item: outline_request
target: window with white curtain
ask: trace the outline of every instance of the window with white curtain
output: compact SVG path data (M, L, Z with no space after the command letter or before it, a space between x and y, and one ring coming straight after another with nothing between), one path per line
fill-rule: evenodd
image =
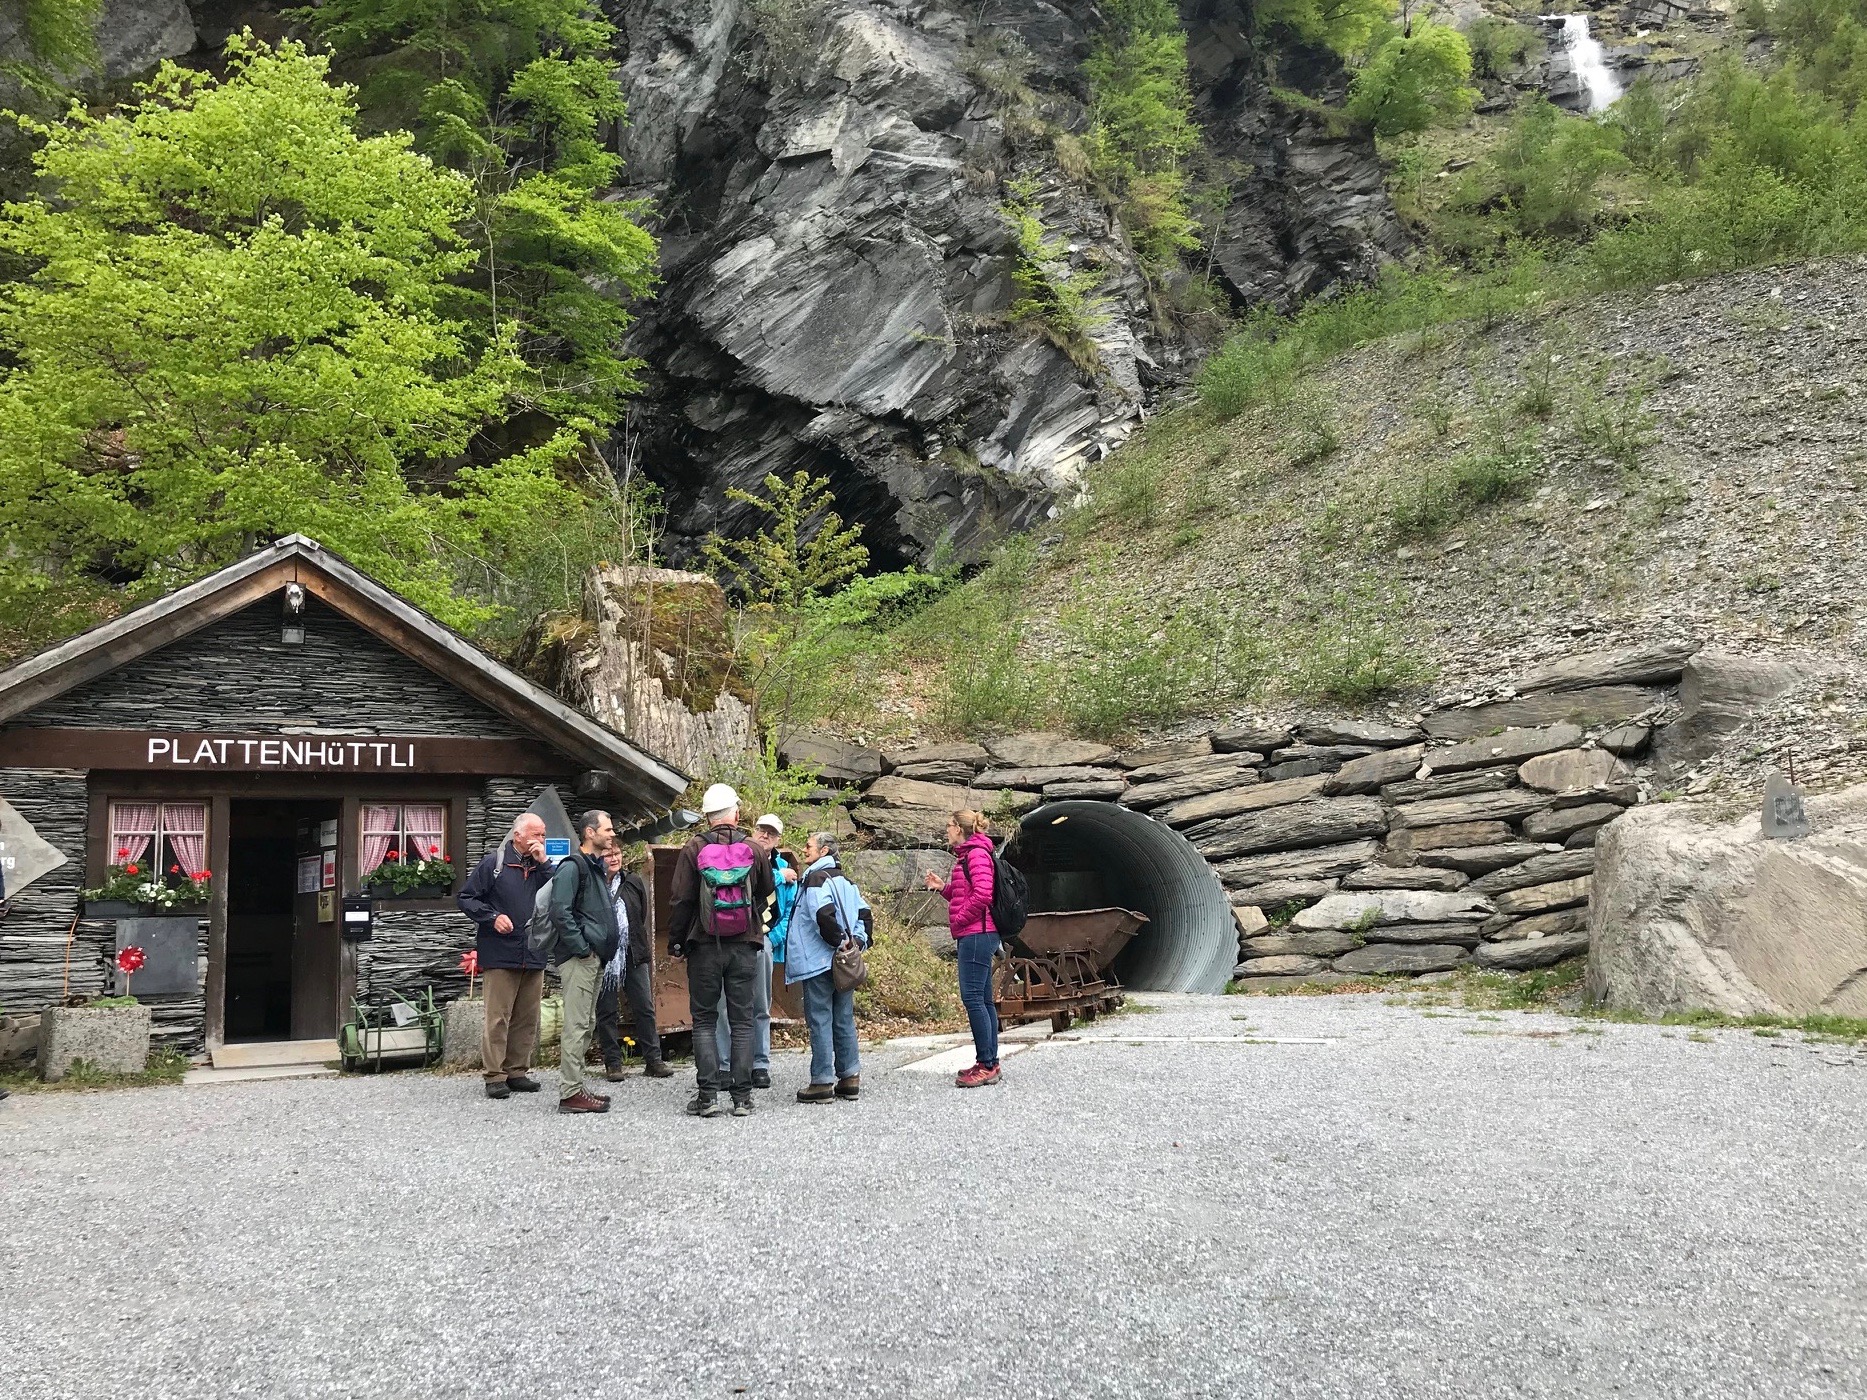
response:
M382 865L389 862L408 862L446 858L446 803L378 804L364 803L361 810L362 822L360 853L360 867L365 882Z
M120 867L136 865L140 872L164 884L200 878L207 872L206 802L113 801L110 805L110 864Z

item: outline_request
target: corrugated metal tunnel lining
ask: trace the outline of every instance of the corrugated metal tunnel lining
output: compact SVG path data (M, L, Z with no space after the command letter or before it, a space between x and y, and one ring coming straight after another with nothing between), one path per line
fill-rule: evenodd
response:
M1116 959L1114 969L1124 986L1139 990L1222 992L1236 960L1237 936L1224 889L1206 861L1186 839L1166 825L1137 812L1104 802L1064 801L1044 805L1022 818L1020 838L1008 854L1029 877L1033 912L1118 905L1146 914L1150 921Z

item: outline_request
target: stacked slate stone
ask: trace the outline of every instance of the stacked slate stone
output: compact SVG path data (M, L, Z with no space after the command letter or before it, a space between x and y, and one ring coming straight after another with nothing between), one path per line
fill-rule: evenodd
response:
M1599 830L1651 791L1643 755L1668 737L1660 721L1680 715L1673 688L1695 660L1693 644L1669 642L1566 658L1539 668L1501 692L1427 712L1409 723L1336 719L1227 730L1126 751L1050 733L876 750L812 734L781 748L785 762L815 768L852 808L853 821L877 846L938 849L949 811L970 806L1010 819L1045 802L1078 799L1114 801L1177 829L1203 854L1228 890L1240 934L1239 979L1337 980L1377 973L1433 974L1463 965L1521 971L1585 953L1594 843ZM912 896L922 865L894 867L872 852L879 892Z

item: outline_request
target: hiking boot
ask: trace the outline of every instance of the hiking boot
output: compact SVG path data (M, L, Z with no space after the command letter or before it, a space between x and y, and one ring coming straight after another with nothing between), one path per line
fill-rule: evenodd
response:
M513 1092L528 1093L538 1092L542 1087L540 1082L526 1075L522 1074L515 1076L509 1076L506 1082L508 1088Z
M583 1092L561 1099L558 1106L558 1112L562 1114L607 1113L610 1106L609 1101Z
M509 1098L512 1092L510 1087L506 1082L499 1080L485 1081L484 1088L485 1096L490 1099L501 1100Z
M998 1083L1000 1079L1000 1069L996 1066L987 1067L979 1064L975 1065L959 1073L956 1079L956 1086L962 1088L972 1088Z
M823 1103L830 1102L836 1094L832 1084L818 1084L814 1083L805 1088L797 1091L796 1098L800 1103Z
M685 1111L689 1115L706 1118L720 1115L724 1110L713 1094L698 1093L687 1103Z
M651 1060L646 1063L644 1072L647 1077L662 1079L672 1077L674 1073L673 1069L663 1060Z
M752 1073L751 1086L756 1089L768 1089L772 1087L772 1079L768 1069L754 1069Z
M625 1077L625 1071L622 1065L618 1064L605 1067L605 1079L610 1082L621 1082Z
M754 1110L752 1099L748 1096L742 1099L736 1098L733 1102L730 1112L732 1117L750 1117Z
M860 1089L859 1075L851 1075L838 1080L833 1088L836 1097L848 1100L853 1100L859 1097Z

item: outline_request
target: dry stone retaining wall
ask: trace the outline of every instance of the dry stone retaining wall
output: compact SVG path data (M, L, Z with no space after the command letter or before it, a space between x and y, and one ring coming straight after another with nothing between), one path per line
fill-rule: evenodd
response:
M1238 976L1252 986L1387 973L1429 974L1465 966L1523 971L1586 953L1596 837L1628 809L1659 796L1666 751L1702 753L1715 737L1697 717L1711 715L1720 730L1782 688L1783 668L1698 651L1690 642L1662 642L1559 659L1538 668L1499 693L1400 722L1310 717L1288 725L1232 728L1126 751L1050 733L874 750L813 734L792 742L780 754L844 789L856 826L882 848L938 848L949 811L972 806L1012 820L1042 803L1073 798L1116 802L1176 828L1203 854L1228 891L1240 935ZM870 852L854 858L883 894L909 890L936 855ZM1679 704L1681 678L1690 690L1728 672L1739 680L1714 703Z

